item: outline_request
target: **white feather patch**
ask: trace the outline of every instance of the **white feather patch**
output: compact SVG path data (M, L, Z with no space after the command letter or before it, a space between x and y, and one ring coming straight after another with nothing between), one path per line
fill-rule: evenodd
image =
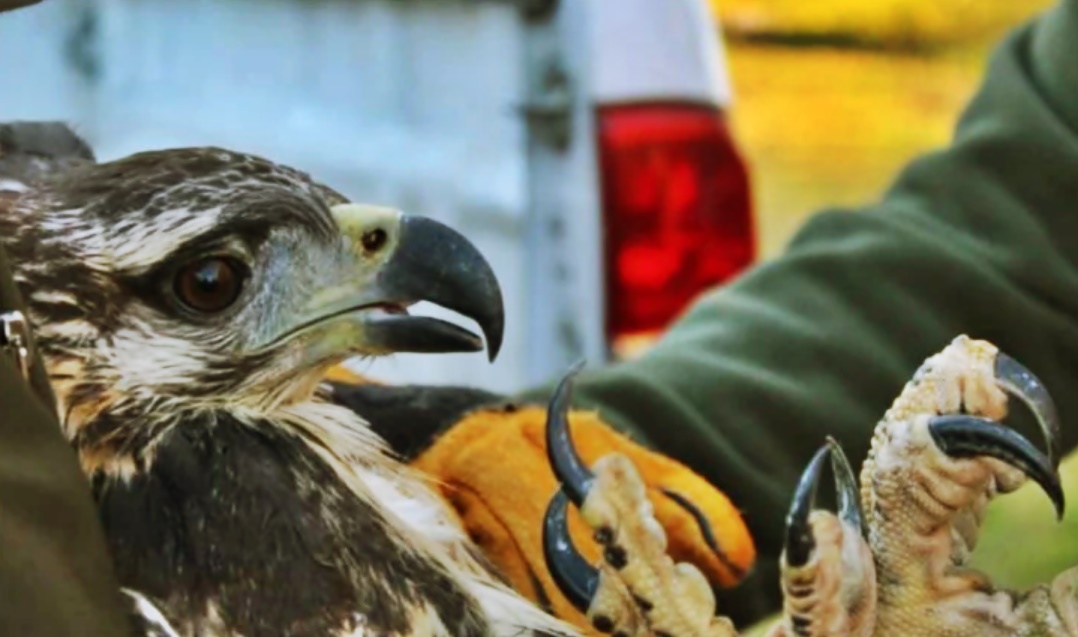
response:
M521 595L493 578L465 549L470 540L451 514L445 501L430 489L416 472L391 458L384 450L384 443L367 424L350 410L330 404L307 402L283 409L277 414L287 413L287 420L327 446L312 446L359 496L373 501L384 511L391 514L388 519L403 535L406 542L417 550L426 552L446 566L478 603L493 628L493 635L508 637L539 631L570 636L580 634L575 628L550 616Z
M220 210L214 209L195 211L184 209L172 209L142 223L132 225L128 232L117 232L111 229L104 246L104 252L110 255L114 263L114 267L121 270L137 270L149 268L160 263L163 257L187 241L205 233L218 225Z
M8 178L0 178L0 191L4 191L22 193L28 192L30 189L28 185L20 181Z
M57 304L64 304L78 306L79 302L75 295L67 292L52 290L35 290L31 295L31 300L42 303Z
M134 601L134 608L138 615L142 617L147 625L146 637L180 637L160 610L146 597L140 593L131 589L122 588L121 592L129 596Z

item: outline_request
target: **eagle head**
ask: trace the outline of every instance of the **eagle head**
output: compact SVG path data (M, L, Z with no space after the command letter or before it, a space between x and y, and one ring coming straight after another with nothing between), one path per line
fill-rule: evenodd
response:
M501 293L488 263L464 237L436 221L383 208L358 205L299 171L250 155L214 148L189 148L142 153L108 163L81 162L56 173L0 182L0 239L9 251L58 399L59 414L67 434L75 439L105 414L138 415L149 426L179 412L222 408L262 413L312 397L326 368L350 356L410 352L482 351L484 339L449 322L407 314L409 305L426 300L474 319L485 335L490 358L496 355L504 329ZM119 435L97 422L96 437Z

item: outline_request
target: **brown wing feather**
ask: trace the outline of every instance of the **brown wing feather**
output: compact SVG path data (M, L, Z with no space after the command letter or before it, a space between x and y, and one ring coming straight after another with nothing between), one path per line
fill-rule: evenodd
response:
M61 122L11 122L0 124L0 192L21 189L45 178L64 173L73 168L95 162L94 154L88 143L66 124Z

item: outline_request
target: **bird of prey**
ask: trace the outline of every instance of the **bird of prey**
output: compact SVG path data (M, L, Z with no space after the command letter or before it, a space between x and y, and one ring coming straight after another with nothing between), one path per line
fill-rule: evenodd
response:
M504 328L500 292L488 264L465 238L435 221L353 203L301 172L246 154L210 147L147 152L100 165L72 131L59 124L0 125L0 238L12 260L57 402L58 419L88 478L137 631L144 635L509 637L576 633L509 589L485 563L439 496L391 453L360 415L331 401L321 382L327 368L352 355L482 350L485 340L451 323L407 314L409 305L427 299L476 320L494 357ZM960 337L920 368L876 428L859 489L837 442L826 444L807 467L790 509L783 565L784 615L771 637L1078 635L1078 568L1022 595L999 590L967 565L988 500L1033 478L1063 510L1057 458L1059 419L1049 394L1032 373L989 343ZM562 488L551 500L541 534L554 580L600 632L622 637L734 637L703 575L691 565L673 563L638 472L624 455L612 454L584 467L568 435L569 378L554 393L547 428L547 451ZM1020 398L1037 416L1047 439L1046 453L997 422L1007 415L1008 395ZM570 501L604 549L597 568L578 554L566 529ZM839 515L813 510L817 482L829 457L838 489Z
M567 628L509 589L489 569L438 496L391 453L356 414L329 401L320 382L329 367L352 355L483 350L484 339L452 323L408 314L407 307L424 299L472 318L482 329L491 358L499 347L504 323L500 290L488 264L466 239L438 222L381 208L358 205L299 171L254 156L217 148L186 148L143 153L99 164L88 147L62 123L0 125L0 240L10 255L55 395L59 420L89 480L119 576L144 633L168 635L507 635L568 632Z

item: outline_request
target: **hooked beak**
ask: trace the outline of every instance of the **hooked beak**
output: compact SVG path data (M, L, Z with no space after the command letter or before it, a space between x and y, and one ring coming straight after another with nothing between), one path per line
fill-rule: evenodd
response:
M274 344L301 334L311 337L306 340L307 356L316 360L346 353L374 355L403 352L434 353L483 351L484 339L468 330L437 318L408 315L406 308L420 301L430 302L474 320L483 332L490 361L494 360L500 348L504 329L504 309L500 288L490 265L473 245L458 232L432 219L404 214L390 209L345 203L331 208L346 243L339 267L334 266L319 290L314 290L289 331L274 339Z

